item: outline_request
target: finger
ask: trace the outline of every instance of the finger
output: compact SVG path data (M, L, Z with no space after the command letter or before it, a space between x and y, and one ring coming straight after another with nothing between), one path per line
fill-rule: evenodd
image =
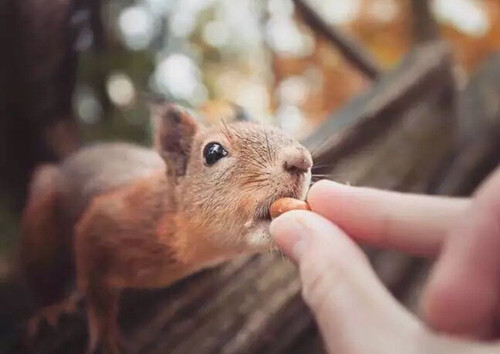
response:
M308 196L308 202L312 210L322 215L336 224L357 241L384 248L392 248L419 255L432 255L437 254L448 229L459 220L469 203L466 199L412 195L344 185L324 180L313 185Z
M408 343L420 327L419 322L398 304L378 280L365 255L345 233L333 224L319 215L306 211L293 211L280 216L271 223L271 233L282 250L298 263L303 287L303 295L306 302L312 309L328 348L331 352L346 353L402 353L407 349Z
M425 315L429 322L434 328L451 333L479 337L490 337L493 333L500 302L500 169L478 190L463 220L452 230L453 236L446 245L442 256L434 269L427 289L425 293L423 306Z

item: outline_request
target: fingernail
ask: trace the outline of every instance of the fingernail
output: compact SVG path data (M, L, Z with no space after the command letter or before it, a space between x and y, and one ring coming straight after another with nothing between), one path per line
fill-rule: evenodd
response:
M313 214L305 211L292 211L284 214L272 221L270 228L270 232L275 241L282 251L295 261L299 261L307 249L311 239L311 229L308 225L311 221L308 214Z

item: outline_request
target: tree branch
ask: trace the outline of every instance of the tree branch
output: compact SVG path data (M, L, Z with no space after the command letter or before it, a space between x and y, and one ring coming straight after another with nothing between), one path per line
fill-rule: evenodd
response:
M315 31L326 38L335 45L349 62L360 70L364 74L372 80L376 79L380 75L381 70L373 57L353 38L351 38L336 28L328 24L307 4L302 0L293 0L299 13L307 24Z

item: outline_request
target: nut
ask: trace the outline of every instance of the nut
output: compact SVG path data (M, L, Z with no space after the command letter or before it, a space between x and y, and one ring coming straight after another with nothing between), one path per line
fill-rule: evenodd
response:
M270 214L272 219L274 219L286 212L293 210L310 210L309 205L304 201L292 198L282 198L277 200L271 205L270 210Z

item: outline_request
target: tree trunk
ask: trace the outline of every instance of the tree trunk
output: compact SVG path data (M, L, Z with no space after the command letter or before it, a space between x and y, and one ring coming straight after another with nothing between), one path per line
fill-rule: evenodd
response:
M21 210L25 199L28 182L33 168L40 162L56 160L75 150L79 141L71 104L76 75L76 62L75 43L77 35L77 27L71 16L77 10L76 1L66 0L59 1L53 0L3 0L0 5L0 44L2 51L0 58L0 175L1 190L10 196L16 210Z

